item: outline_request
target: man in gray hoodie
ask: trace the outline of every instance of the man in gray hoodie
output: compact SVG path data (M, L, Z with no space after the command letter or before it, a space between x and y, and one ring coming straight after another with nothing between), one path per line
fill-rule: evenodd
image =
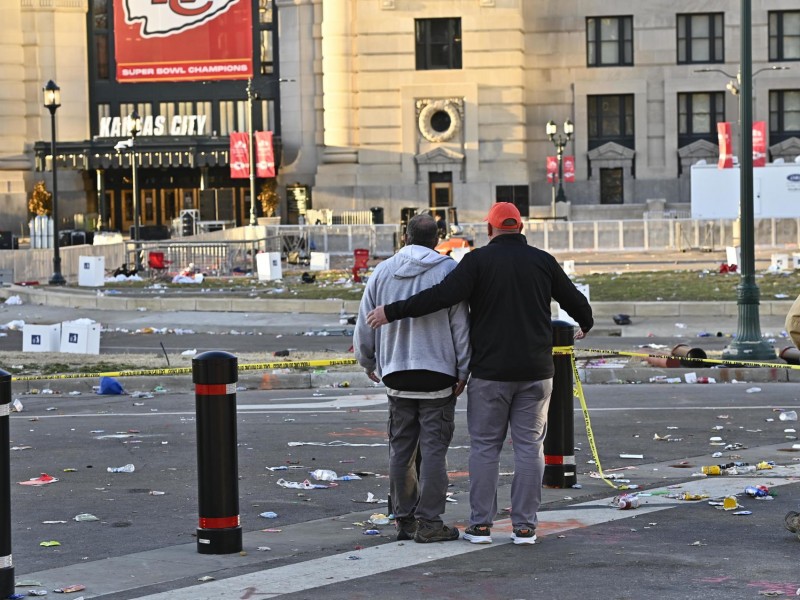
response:
M420 214L409 221L405 236L406 246L391 258L379 264L368 281L361 302L354 337L354 349L357 360L372 380L378 383L383 380L389 400L390 491L394 504L398 540L414 540L420 543L459 540L459 529L444 525L441 516L445 510L447 486L446 453L453 435L456 398L463 391L469 375L470 344L467 303L463 302L418 319L401 320L380 329L372 329L367 323L366 315L377 306L405 298L440 282L457 265L454 260L432 250L438 242L437 224L430 214ZM415 464L417 451L422 455L418 478Z

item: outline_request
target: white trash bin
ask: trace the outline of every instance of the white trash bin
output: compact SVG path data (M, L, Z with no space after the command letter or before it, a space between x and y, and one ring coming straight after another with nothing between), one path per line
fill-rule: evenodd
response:
M90 287L103 287L105 278L105 256L79 256L78 273L78 282L79 286Z
M25 324L23 328L23 352L59 352L60 346L61 324L43 325L39 325Z
M276 252L274 253L258 253L256 256L256 263L259 281L277 280L282 279L282 275L281 254Z

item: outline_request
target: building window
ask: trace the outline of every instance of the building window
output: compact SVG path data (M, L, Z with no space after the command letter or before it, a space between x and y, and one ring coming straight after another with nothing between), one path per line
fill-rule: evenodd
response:
M678 147L680 148L702 139L717 144L717 123L725 120L725 92L712 92L710 93L678 93Z
M529 187L526 185L498 185L496 188L496 202L509 202L514 204L520 212L521 216L525 217L529 217Z
M631 149L635 149L634 132L634 97L631 93L626 95L604 95L588 96L588 146L589 150L596 148L608 142L614 142Z
M800 90L772 90L769 95L769 134L770 138L769 143L773 145L792 137L800 137Z
M274 48L273 0L259 0L258 26L259 30L258 40L260 51L259 69L262 75L274 74L275 65Z
M586 21L587 49L587 64L591 67L618 66L633 66L633 50L632 39L633 19L630 15L621 17L589 17Z
M415 24L416 46L416 70L462 69L461 18L437 18L435 19L416 19Z
M769 61L775 61L800 60L800 11L769 11Z
M711 14L677 14L677 47L678 53L677 60L678 64L695 63L719 63L724 62L724 30L723 13L715 13Z
M92 0L91 16L93 29L94 74L96 79L101 80L108 80L110 75L109 70L110 59L109 42L110 31L109 30L109 0Z
M272 74L274 71L274 65L273 46L272 42L273 34L271 30L261 30L260 55L261 74Z

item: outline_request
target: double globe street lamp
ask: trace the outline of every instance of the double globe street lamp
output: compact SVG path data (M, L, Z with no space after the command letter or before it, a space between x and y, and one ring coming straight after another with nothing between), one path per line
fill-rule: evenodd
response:
M52 179L52 213L53 247L54 251L53 258L53 273L49 281L49 285L64 285L66 282L61 272L61 265L59 235L58 200L56 141L56 121L55 117L57 109L61 106L60 99L60 88L50 79L43 88L43 104L49 110L51 117L51 135Z
M557 151L558 175L558 189L555 198L555 202L566 202L567 200L563 187L563 153L566 146L570 140L574 131L574 125L568 118L563 125L563 133L558 132L557 124L551 119L546 126L546 133L548 138L554 145Z

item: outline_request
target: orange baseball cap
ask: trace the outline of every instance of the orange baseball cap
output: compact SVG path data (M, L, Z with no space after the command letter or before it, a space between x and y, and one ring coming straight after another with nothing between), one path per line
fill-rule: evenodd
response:
M509 202L498 202L493 205L484 221L488 222L494 228L502 230L518 230L522 222L520 212L514 204ZM513 224L508 224L508 220L514 220Z

